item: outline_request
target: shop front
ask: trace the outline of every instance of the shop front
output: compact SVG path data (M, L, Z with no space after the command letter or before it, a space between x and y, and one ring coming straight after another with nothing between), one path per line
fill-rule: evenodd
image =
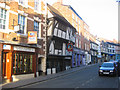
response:
M84 61L85 55L84 51L83 51L79 49L74 47L73 49L72 60L72 67L76 67L84 64Z
M20 46L7 44L3 44L2 57L2 72L3 70L2 74L3 78L11 79L9 80L12 81L13 77L12 79L12 75L16 75L20 74L18 75L23 74L27 74L34 73L35 77L36 75L36 62L37 58L36 60L37 54L35 52L35 47L25 46Z
M69 69L71 65L71 57L67 57L67 58L63 56L49 56L47 63L47 74L52 74L56 73Z
M108 60L115 60L115 54L108 54Z

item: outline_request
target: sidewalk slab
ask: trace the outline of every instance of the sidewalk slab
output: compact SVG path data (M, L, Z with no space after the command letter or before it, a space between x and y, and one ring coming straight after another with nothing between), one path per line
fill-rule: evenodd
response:
M70 70L67 70L54 74L44 76L40 76L35 78L27 79L14 82L9 83L1 86L3 87L1 88L17 88L28 85L33 84L35 83L44 81L55 78L62 76L67 75L80 70L86 68L90 66L96 65L97 64L93 64L85 66L84 66L68 69Z

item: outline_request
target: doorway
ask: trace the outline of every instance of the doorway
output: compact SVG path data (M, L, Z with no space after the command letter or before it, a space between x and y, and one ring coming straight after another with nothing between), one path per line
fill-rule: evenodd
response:
M7 66L6 68L7 65L6 65L8 57L8 52L4 52L3 55L2 66L3 64L2 68L3 66L2 70L2 74L4 78L5 77L7 73L6 74L6 70Z

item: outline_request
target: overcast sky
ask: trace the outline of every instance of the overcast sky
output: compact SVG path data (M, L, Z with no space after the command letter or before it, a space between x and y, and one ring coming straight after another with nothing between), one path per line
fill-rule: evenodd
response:
M116 0L63 0L63 4L70 5L74 8L74 9L83 19L89 26L90 27L90 31L93 35L97 35L98 37L102 37L108 39L108 40L112 40L114 39L118 40L118 2L117 4ZM57 1L58 0L46 0L48 3L52 5L53 3Z

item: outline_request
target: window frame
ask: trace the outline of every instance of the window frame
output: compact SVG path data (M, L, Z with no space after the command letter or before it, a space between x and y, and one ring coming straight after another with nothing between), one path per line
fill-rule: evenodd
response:
M26 8L28 8L28 0L19 0L18 3L20 5ZM21 3L22 2L24 3Z
M34 0L34 12L39 13L41 13L41 0ZM37 3L37 7L35 7L36 5Z
M19 33L19 34L26 34L26 17L24 15L18 14L18 24L21 27L21 25L23 26L24 29L23 29L23 32L22 33L20 32L20 28L19 28L19 31L17 33ZM21 17L23 20L21 20ZM20 19L19 18L20 17ZM25 21L23 22L23 21ZM22 22L22 24L21 23ZM20 20L20 21L19 21ZM19 23L20 22L20 23ZM22 31L22 30L21 30Z
M34 31L37 31L37 37L40 38L40 22L39 21L34 20ZM37 29L35 29L36 26L35 25L38 25ZM35 23L36 22L36 24ZM38 30L37 29L38 29Z

